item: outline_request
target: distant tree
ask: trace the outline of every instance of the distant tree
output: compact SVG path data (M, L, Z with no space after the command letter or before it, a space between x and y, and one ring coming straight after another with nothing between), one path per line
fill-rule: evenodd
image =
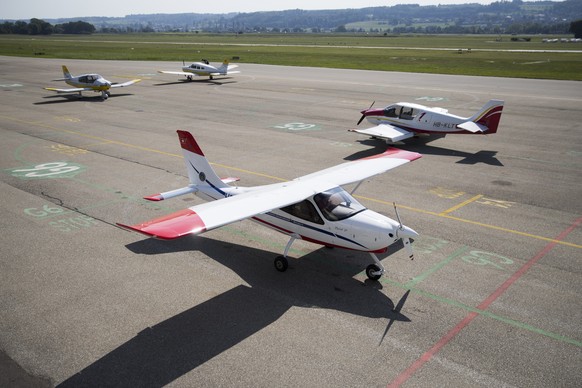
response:
M33 18L28 25L28 34L33 35L48 35L52 34L53 30L53 26L49 23L39 19Z
M577 20L570 23L570 27L569 32L574 34L575 38L582 38L582 19L578 20Z
M91 24L86 22L80 21L75 22L70 22L57 25L59 32L62 32L64 34L90 34L95 32L95 27Z
M346 25L342 25L338 26L335 30L335 32L342 33L347 32L347 30L345 26Z

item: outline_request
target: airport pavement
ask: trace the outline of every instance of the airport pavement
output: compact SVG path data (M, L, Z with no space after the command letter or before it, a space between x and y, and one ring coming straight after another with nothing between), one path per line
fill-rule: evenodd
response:
M0 367L23 386L358 386L509 386L526 387L577 386L582 379L581 227L582 93L579 82L531 80L268 66L241 64L239 76L187 82L156 71L179 69L179 62L90 61L0 57L0 162L1 167L0 348L5 356ZM148 220L201 202L196 197L153 203L141 197L184 186L187 180L176 133L179 128L192 132L220 176L239 176L241 186L275 183L385 150L385 143L346 131L355 126L362 109L404 100L443 108L467 117L492 97L506 100L498 134L490 136L451 136L433 141L414 140L397 146L424 154L423 158L365 182L355 194L364 205L394 218L394 201L405 224L422 234L414 243L416 258L412 262L398 244L382 259L388 271L379 282L370 282L362 271L371 261L367 254L320 247L300 240L293 245L289 271L278 273L272 260L284 250L286 237L246 220L202 235L164 243L115 226ZM114 82L143 77L142 83L113 91L107 102L91 92L81 99L53 95L42 87L57 86L62 63L73 73L97 72Z

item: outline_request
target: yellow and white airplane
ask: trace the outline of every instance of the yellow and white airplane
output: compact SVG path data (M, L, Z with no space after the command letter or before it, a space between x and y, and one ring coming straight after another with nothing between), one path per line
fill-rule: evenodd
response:
M241 73L238 71L231 71L239 66L231 63L230 65L228 59L224 60L221 66L217 67L210 64L207 60L204 59L200 62L195 62L188 66L184 65L181 71L167 71L159 70L158 73L177 75L183 75L191 82L194 76L208 76L211 80L215 76L224 76L232 74Z
M98 74L85 74L77 76L72 76L67 67L63 65L62 67L64 78L53 80L56 81L64 81L68 84L75 87L66 89L47 87L43 89L57 92L58 93L78 93L81 97L83 91L89 91L100 92L103 100L107 99L110 95L110 89L115 88L126 87L141 81L141 79L136 79L123 83L114 83L107 80Z

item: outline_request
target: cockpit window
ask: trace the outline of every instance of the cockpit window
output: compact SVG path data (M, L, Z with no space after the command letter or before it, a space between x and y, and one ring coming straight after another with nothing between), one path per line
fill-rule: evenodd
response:
M320 193L314 196L314 201L326 219L330 221L336 221L348 218L366 209L366 208L348 193L339 187Z
M390 106L392 107L387 107L384 111L384 115L387 117L397 117L398 115L396 112L396 107Z

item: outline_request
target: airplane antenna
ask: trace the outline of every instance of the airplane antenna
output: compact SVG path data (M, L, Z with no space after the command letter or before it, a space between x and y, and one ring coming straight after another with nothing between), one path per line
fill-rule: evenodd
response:
M403 229L403 225L400 218L395 202L393 202L393 205L395 210L396 216L400 226L398 227L402 230Z

